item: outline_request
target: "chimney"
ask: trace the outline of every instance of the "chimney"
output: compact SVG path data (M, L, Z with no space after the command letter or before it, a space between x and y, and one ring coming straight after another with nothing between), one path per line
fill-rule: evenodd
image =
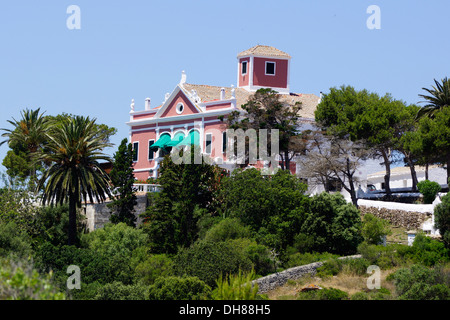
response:
M221 88L220 93L220 100L225 100L225 89L223 88Z
M146 98L145 101L145 110L150 110L150 104L151 100L150 98Z
M182 84L186 83L186 80L187 76L185 71L183 69L181 77L180 84Z

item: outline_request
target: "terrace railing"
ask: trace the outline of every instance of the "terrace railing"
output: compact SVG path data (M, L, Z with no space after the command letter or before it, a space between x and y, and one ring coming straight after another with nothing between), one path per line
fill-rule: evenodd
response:
M161 186L157 184L133 184L133 188L135 192L160 192L161 190Z

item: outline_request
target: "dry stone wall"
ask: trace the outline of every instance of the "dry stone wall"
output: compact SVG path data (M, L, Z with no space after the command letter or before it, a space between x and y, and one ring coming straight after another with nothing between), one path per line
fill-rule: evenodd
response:
M432 214L429 212L417 212L407 211L396 209L381 208L364 206L359 206L360 211L363 217L366 213L370 213L378 217L389 221L393 226L402 227L409 229L420 229L423 223L430 218Z
M272 274L252 281L252 285L257 284L258 286L258 293L265 293L283 285L290 279L293 280L297 279L307 274L314 275L316 274L316 270L323 265L323 262L316 262L307 265L299 266L287 269L281 272ZM361 258L361 255L352 255L354 256L341 257L337 259L348 259Z

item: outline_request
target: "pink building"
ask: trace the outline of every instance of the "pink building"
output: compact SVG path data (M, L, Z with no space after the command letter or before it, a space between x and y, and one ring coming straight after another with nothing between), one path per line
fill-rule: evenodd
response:
M144 181L150 177L157 177L159 165L163 157L173 146L186 146L192 144L200 146L202 153L208 155L216 163L223 167L231 170L234 166L233 162L226 158L226 127L218 117L222 116L226 117L230 112L240 109L241 105L246 103L249 96L261 88L272 88L281 94L283 99L287 102L294 103L301 100L303 108L300 115L304 122L310 122L314 120L314 112L319 101L319 97L313 94L296 94L290 92L289 83L291 58L288 54L272 47L259 45L242 52L237 56L238 61L237 86L221 87L186 83L186 73L183 71L180 81L172 92L166 94L162 105L151 108L150 99L146 98L144 110L140 111L135 110L134 99L131 106L129 126L131 130L131 142L136 152L134 167L135 179ZM290 170L296 172L295 161Z

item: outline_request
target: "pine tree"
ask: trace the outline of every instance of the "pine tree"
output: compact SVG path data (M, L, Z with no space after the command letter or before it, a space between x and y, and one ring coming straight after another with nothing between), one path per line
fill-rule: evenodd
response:
M134 213L134 208L137 203L137 198L133 190L134 178L132 165L133 163L133 152L131 143L128 143L126 138L122 140L117 152L114 155L114 163L110 175L114 188L113 195L114 193L114 199L112 203L108 205L112 211L111 222L116 223L123 222L130 226L136 227L136 217Z

